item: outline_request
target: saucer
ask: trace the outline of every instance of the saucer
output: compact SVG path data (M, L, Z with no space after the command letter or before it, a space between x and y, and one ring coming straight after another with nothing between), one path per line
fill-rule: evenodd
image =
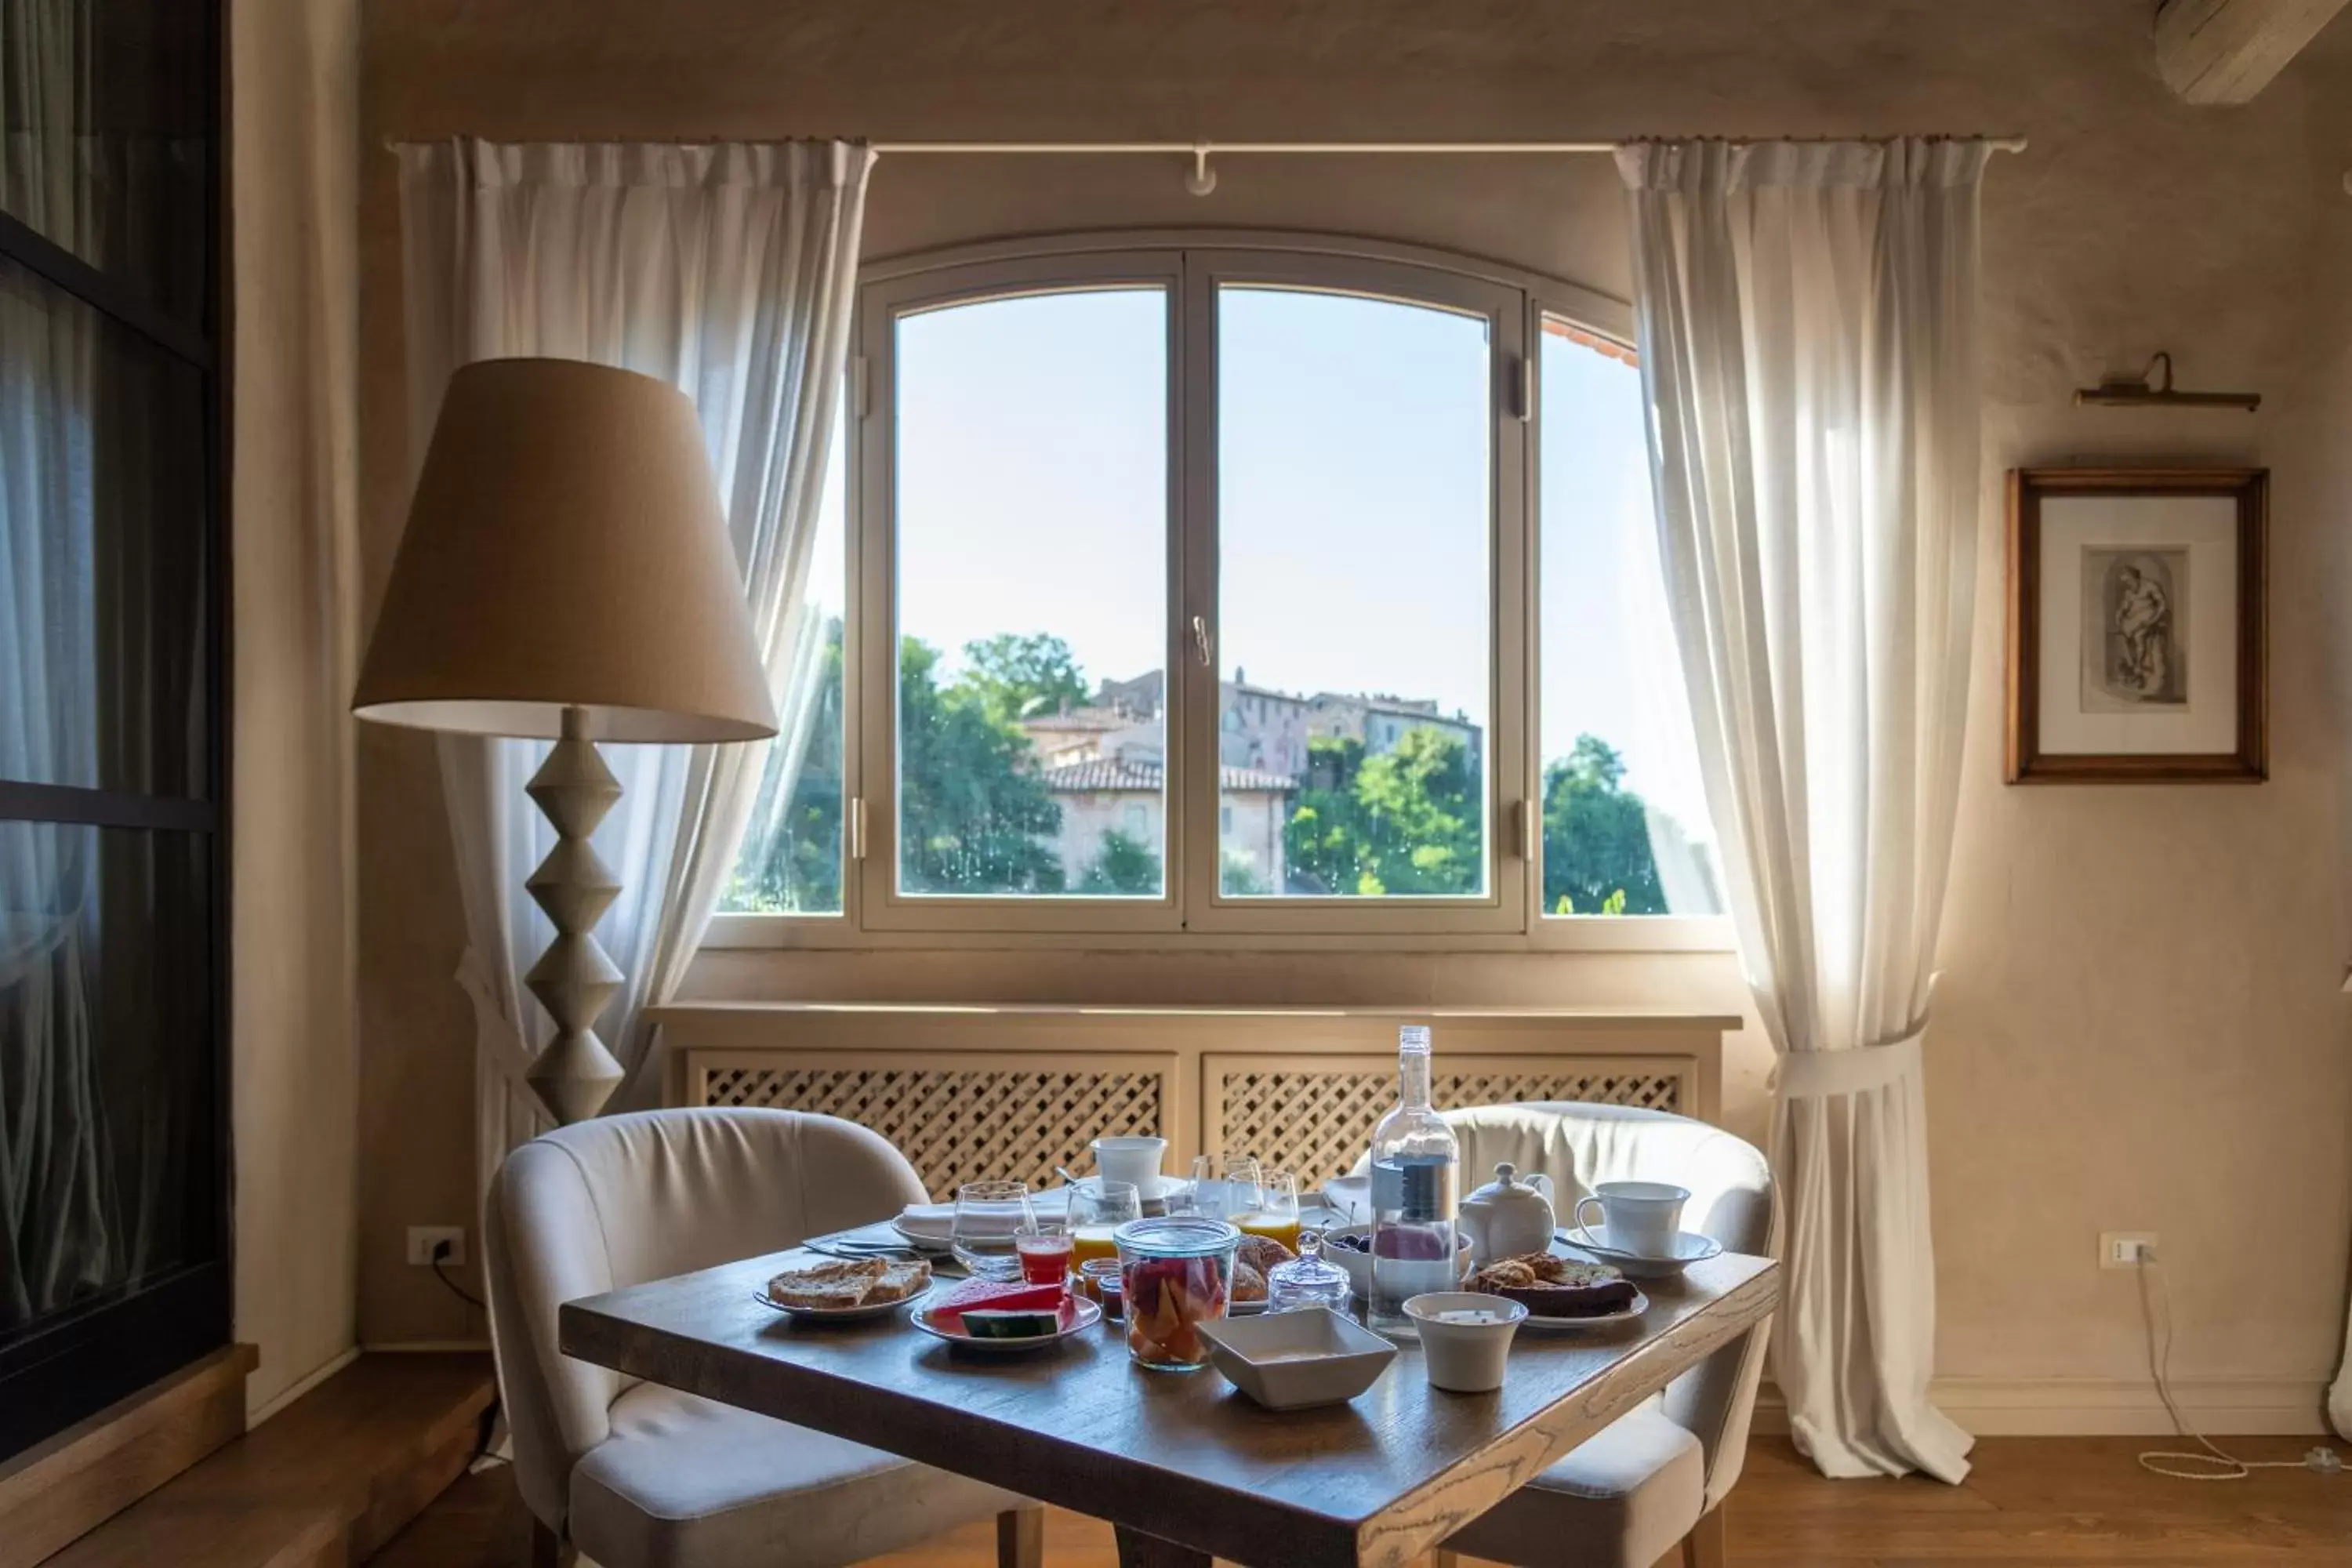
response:
M1627 1278L1657 1279L1679 1277L1691 1266L1722 1254L1723 1245L1707 1236L1690 1232L1677 1233L1675 1254L1664 1257L1645 1257L1617 1248L1591 1237L1587 1231L1573 1229L1556 1232L1556 1239L1574 1249L1617 1267Z
M1139 1187L1139 1200L1145 1205L1163 1205L1188 1191L1192 1184L1184 1178L1160 1174ZM1100 1194L1102 1178L1099 1174L1091 1174L1078 1179L1071 1185L1091 1198Z

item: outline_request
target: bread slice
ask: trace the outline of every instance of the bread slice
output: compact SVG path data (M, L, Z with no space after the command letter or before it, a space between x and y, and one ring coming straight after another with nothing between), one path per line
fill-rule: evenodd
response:
M885 1271L869 1288L861 1304L901 1301L919 1294L929 1285L932 1276L929 1263L922 1259L892 1262Z
M893 1265L879 1258L854 1260L839 1259L778 1274L769 1281L768 1295L781 1305L816 1310L837 1310L863 1305L870 1290L889 1272Z

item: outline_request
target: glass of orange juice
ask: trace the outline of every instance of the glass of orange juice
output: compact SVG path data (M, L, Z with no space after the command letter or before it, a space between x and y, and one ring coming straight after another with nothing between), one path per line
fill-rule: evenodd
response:
M1091 1259L1118 1258L1113 1233L1118 1226L1141 1218L1140 1194L1134 1184L1107 1181L1098 1177L1071 1188L1068 1220L1073 1247L1073 1268L1081 1268Z
M1299 1248L1301 1231L1297 1180L1295 1173L1283 1171L1264 1171L1258 1178L1256 1204L1250 1210L1230 1215L1230 1221L1245 1234L1265 1237L1280 1242L1296 1255Z

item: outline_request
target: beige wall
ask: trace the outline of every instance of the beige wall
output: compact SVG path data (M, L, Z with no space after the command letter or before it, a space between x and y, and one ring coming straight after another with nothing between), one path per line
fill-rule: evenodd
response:
M2339 292L2352 249L2340 174L2352 149L2352 25L2340 25L2249 109L2198 111L2174 103L2155 75L2146 0L1512 4L797 5L747 0L504 0L462 6L369 7L367 136L503 138L867 135L883 138L1527 139L1668 133L2027 132L2033 150L1993 163L1986 191L1986 528L1976 686L1939 1018L1929 1050L1944 1374L1962 1380L2137 1379L2144 1363L2133 1279L2092 1267L2100 1228L2160 1231L2180 1328L2176 1372L2313 1403L2340 1342L2352 1197L2352 1058L2346 1054L2343 693L2352 658L2330 609L2352 587L2336 432L2352 426ZM2000 783L1999 472L2010 464L2108 458L2250 460L2275 468L2273 781L2261 788L2008 789ZM1622 296L1629 288L1615 174L1606 159L1229 161L1211 199L1185 195L1177 166L1118 160L886 160L871 186L869 255L1032 230L1195 223L1354 231L1496 257ZM369 1339L464 1333L463 1314L396 1265L397 1229L469 1206L467 1013L448 979L461 939L428 745L386 731L362 739L364 1103L362 1318ZM1727 956L1106 954L1050 958L899 954L709 957L692 982L706 995L1737 1005L1741 987ZM397 226L388 159L370 151L363 202L365 541L375 583L399 528ZM2170 348L2188 384L2261 389L2261 416L2074 410L2070 389ZM1760 1130L1765 1050L1752 1030L1738 1040L1725 1090L1735 1123Z
M260 1346L260 1366L247 1383L248 1407L261 1413L354 1344L357 1051L354 1038L348 692L355 601L358 110L359 14L355 0L237 0L231 11L233 324L234 785L232 951L236 1334Z

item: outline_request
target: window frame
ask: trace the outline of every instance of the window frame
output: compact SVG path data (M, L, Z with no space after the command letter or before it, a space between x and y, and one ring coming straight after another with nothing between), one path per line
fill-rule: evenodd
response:
M1548 916L1540 907L1540 334L1547 316L1630 347L1633 311L1626 302L1562 279L1430 247L1351 237L1261 230L1152 229L1024 237L867 262L859 274L845 418L843 907L835 913L719 913L702 939L705 950L971 947L1673 952L1723 952L1735 946L1727 916ZM1226 899L1218 885L1219 789L1187 783L1215 776L1222 654L1213 650L1205 680L1189 642L1192 614L1216 626L1215 287L1222 280L1374 295L1487 315L1493 369L1486 895L1462 899ZM1165 882L1159 899L900 894L896 832L895 321L907 312L1072 287L1165 287L1169 310Z

